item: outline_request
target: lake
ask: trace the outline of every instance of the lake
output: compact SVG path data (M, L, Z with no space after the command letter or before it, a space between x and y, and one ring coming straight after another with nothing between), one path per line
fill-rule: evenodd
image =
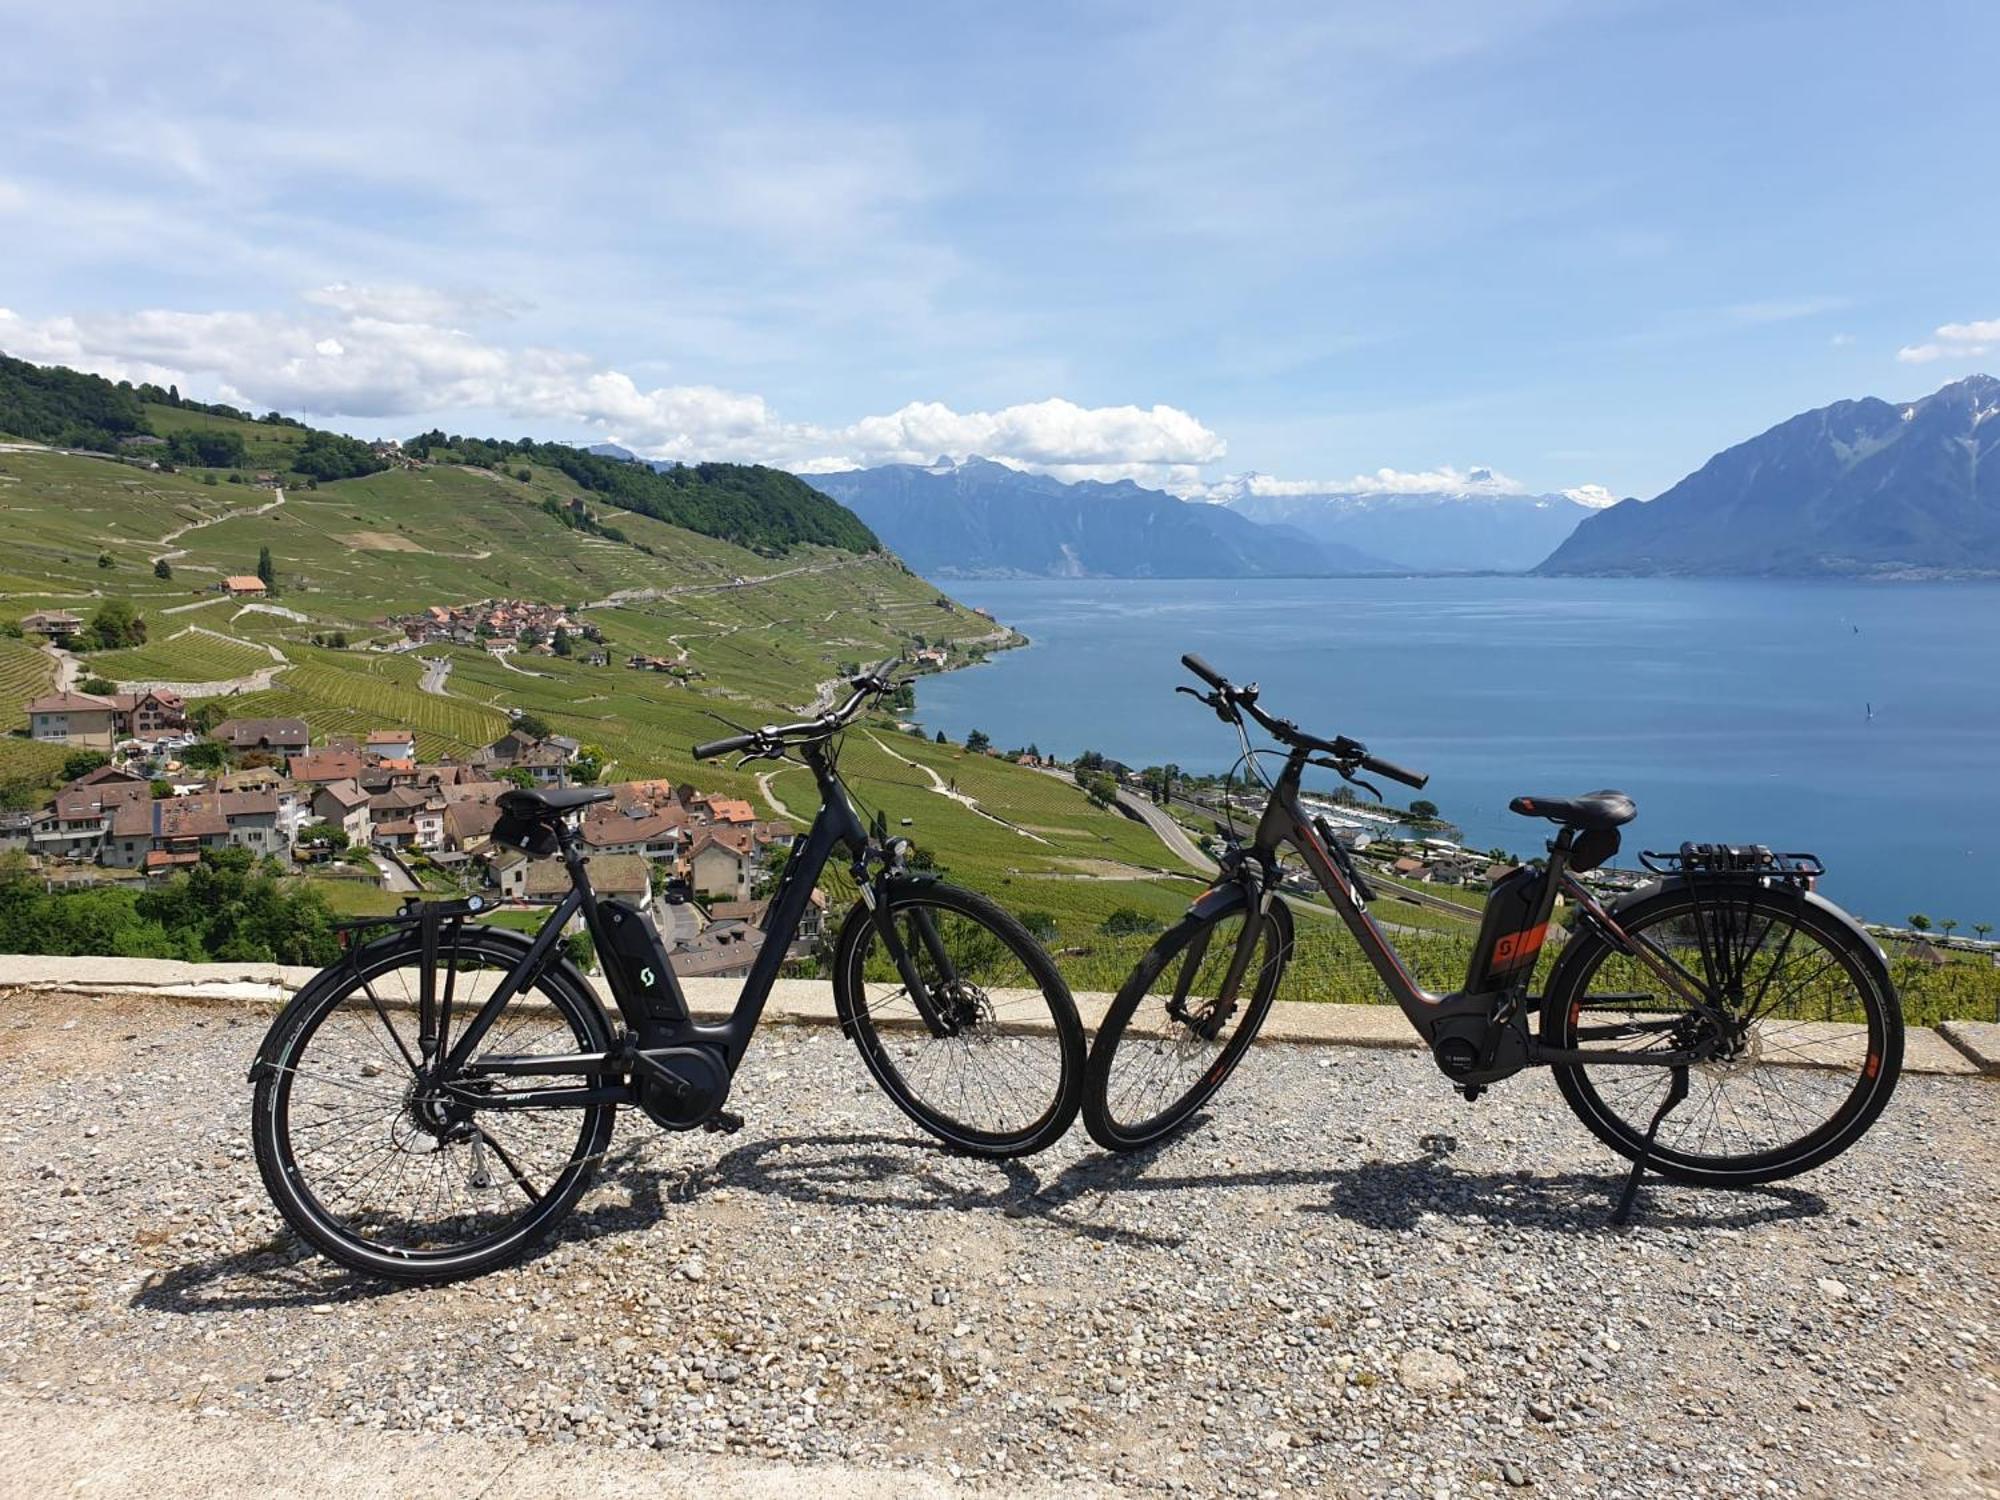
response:
M919 716L954 739L981 728L1002 748L1033 743L1066 759L1091 748L1135 766L1167 763L1220 772L1237 754L1232 731L1173 687L1190 682L1178 655L1197 651L1233 681L1262 683L1265 707L1321 734L1349 733L1389 759L1432 775L1424 792L1474 845L1537 852L1546 826L1506 812L1511 796L1620 788L1639 804L1618 864L1686 840L1748 842L1822 855L1829 897L1874 920L1900 922L1910 913L2000 924L2000 583L1891 584L1761 580L1612 580L1479 577L1370 580L1026 580L957 582L950 591L1029 635L1032 646L920 684ZM1392 802L1413 795L1387 783Z

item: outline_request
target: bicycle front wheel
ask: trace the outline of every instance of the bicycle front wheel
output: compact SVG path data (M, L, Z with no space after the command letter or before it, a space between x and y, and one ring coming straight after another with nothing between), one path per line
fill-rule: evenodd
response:
M910 1119L957 1151L988 1157L1009 1157L1039 1151L1061 1137L1074 1120L1081 1092L1085 1043L1082 1025L1067 987L1046 952L1020 922L977 893L927 881L888 886L878 897L879 914L858 903L837 938L833 988L839 1019L880 1086ZM912 972L900 969L881 929L888 922Z
M425 981L423 948L413 935L381 940L310 983L276 1020L260 1054L253 1108L254 1154L271 1199L295 1231L327 1256L352 1269L399 1282L439 1282L480 1274L515 1260L555 1228L584 1191L613 1131L614 1107L480 1108L475 1091L454 1096L424 1085L417 1004ZM593 997L560 969L551 968L503 1007L473 1059L601 1052L610 1047L608 1025ZM511 935L472 928L437 954L431 965L435 996L450 996L454 1029L464 1026L510 974L526 945ZM586 1082L581 1077L530 1080L556 1086Z
M1663 1118L1649 1164L1665 1177L1700 1186L1748 1186L1791 1176L1823 1163L1856 1142L1886 1105L1900 1071L1904 1037L1900 1005L1863 943L1837 916L1795 895L1750 885L1697 899L1687 888L1670 889L1617 913L1621 927L1725 1018L1719 1025L1694 1007L1647 962L1594 932L1575 939L1552 975L1539 1029L1544 1045L1621 1054L1635 1061L1555 1065L1551 1071L1566 1101L1594 1135L1628 1158L1640 1154L1650 1122L1670 1087L1669 1070L1637 1059L1698 1045L1712 1046L1715 1056L1689 1067L1690 1096Z
M1086 1070L1083 1115L1090 1136L1107 1151L1131 1151L1162 1139L1181 1127L1227 1080L1265 1020L1292 951L1293 921L1284 902L1274 900L1260 924L1233 991L1227 982L1255 911L1246 901L1206 914L1192 912L1155 942L1114 998L1093 1045Z

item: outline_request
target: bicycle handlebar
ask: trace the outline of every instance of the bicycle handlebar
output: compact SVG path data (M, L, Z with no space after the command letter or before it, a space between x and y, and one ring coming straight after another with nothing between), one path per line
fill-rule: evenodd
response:
M1427 784L1428 774L1412 771L1370 754L1364 744L1344 735L1328 740L1302 730L1288 720L1270 714L1258 706L1258 691L1255 685L1238 689L1195 653L1184 654L1181 661L1187 669L1210 684L1215 691L1205 700L1225 717L1240 723L1241 712L1246 711L1268 734L1299 751L1326 753L1334 758L1337 771L1346 768L1366 770L1419 790Z
M789 744L827 738L851 721L865 701L887 693L902 685L888 675L901 658L891 658L849 679L852 691L846 703L814 719L783 725L767 725L752 731L693 746L690 752L696 761L745 750L759 756L775 755Z

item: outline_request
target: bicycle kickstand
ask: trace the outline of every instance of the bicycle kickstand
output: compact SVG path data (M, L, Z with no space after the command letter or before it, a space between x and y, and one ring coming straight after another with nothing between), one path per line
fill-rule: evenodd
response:
M1687 1098L1689 1090L1688 1069L1685 1065L1672 1067L1670 1086L1667 1094L1651 1121L1641 1150L1634 1160L1623 1189L1620 1200L1611 1218L1611 1223L1621 1226L1628 1222L1644 1172L1650 1163L1652 1150L1660 1127L1667 1114Z

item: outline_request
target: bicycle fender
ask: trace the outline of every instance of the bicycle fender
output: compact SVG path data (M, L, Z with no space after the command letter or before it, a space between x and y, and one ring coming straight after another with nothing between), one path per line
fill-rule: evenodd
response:
M316 1002L329 985L349 982L367 960L421 947L421 935L414 928L387 933L344 952L340 959L320 970L297 991L268 1030L248 1073L253 1085L274 1061L278 1040L288 1032L285 1024L295 1012ZM541 971L541 977L571 987L576 997L603 1011L593 986L559 947L548 954ZM497 948L512 950L508 956L517 962L532 949L532 936L492 924L474 924L483 941L492 941Z
M1790 899L1812 910L1845 932L1854 943L1884 995L1893 998L1897 993L1890 975L1887 958L1881 947L1850 913L1816 892L1782 887ZM1677 894L1699 881L1676 875L1667 877L1620 897L1606 908L1615 917L1648 902L1670 894ZM1545 992L1554 993L1566 976L1571 954L1581 950L1581 944L1566 944L1549 976Z
M1247 904L1248 894L1243 884L1236 881L1229 881L1204 891L1190 906L1186 915L1193 917L1210 918L1229 913Z

